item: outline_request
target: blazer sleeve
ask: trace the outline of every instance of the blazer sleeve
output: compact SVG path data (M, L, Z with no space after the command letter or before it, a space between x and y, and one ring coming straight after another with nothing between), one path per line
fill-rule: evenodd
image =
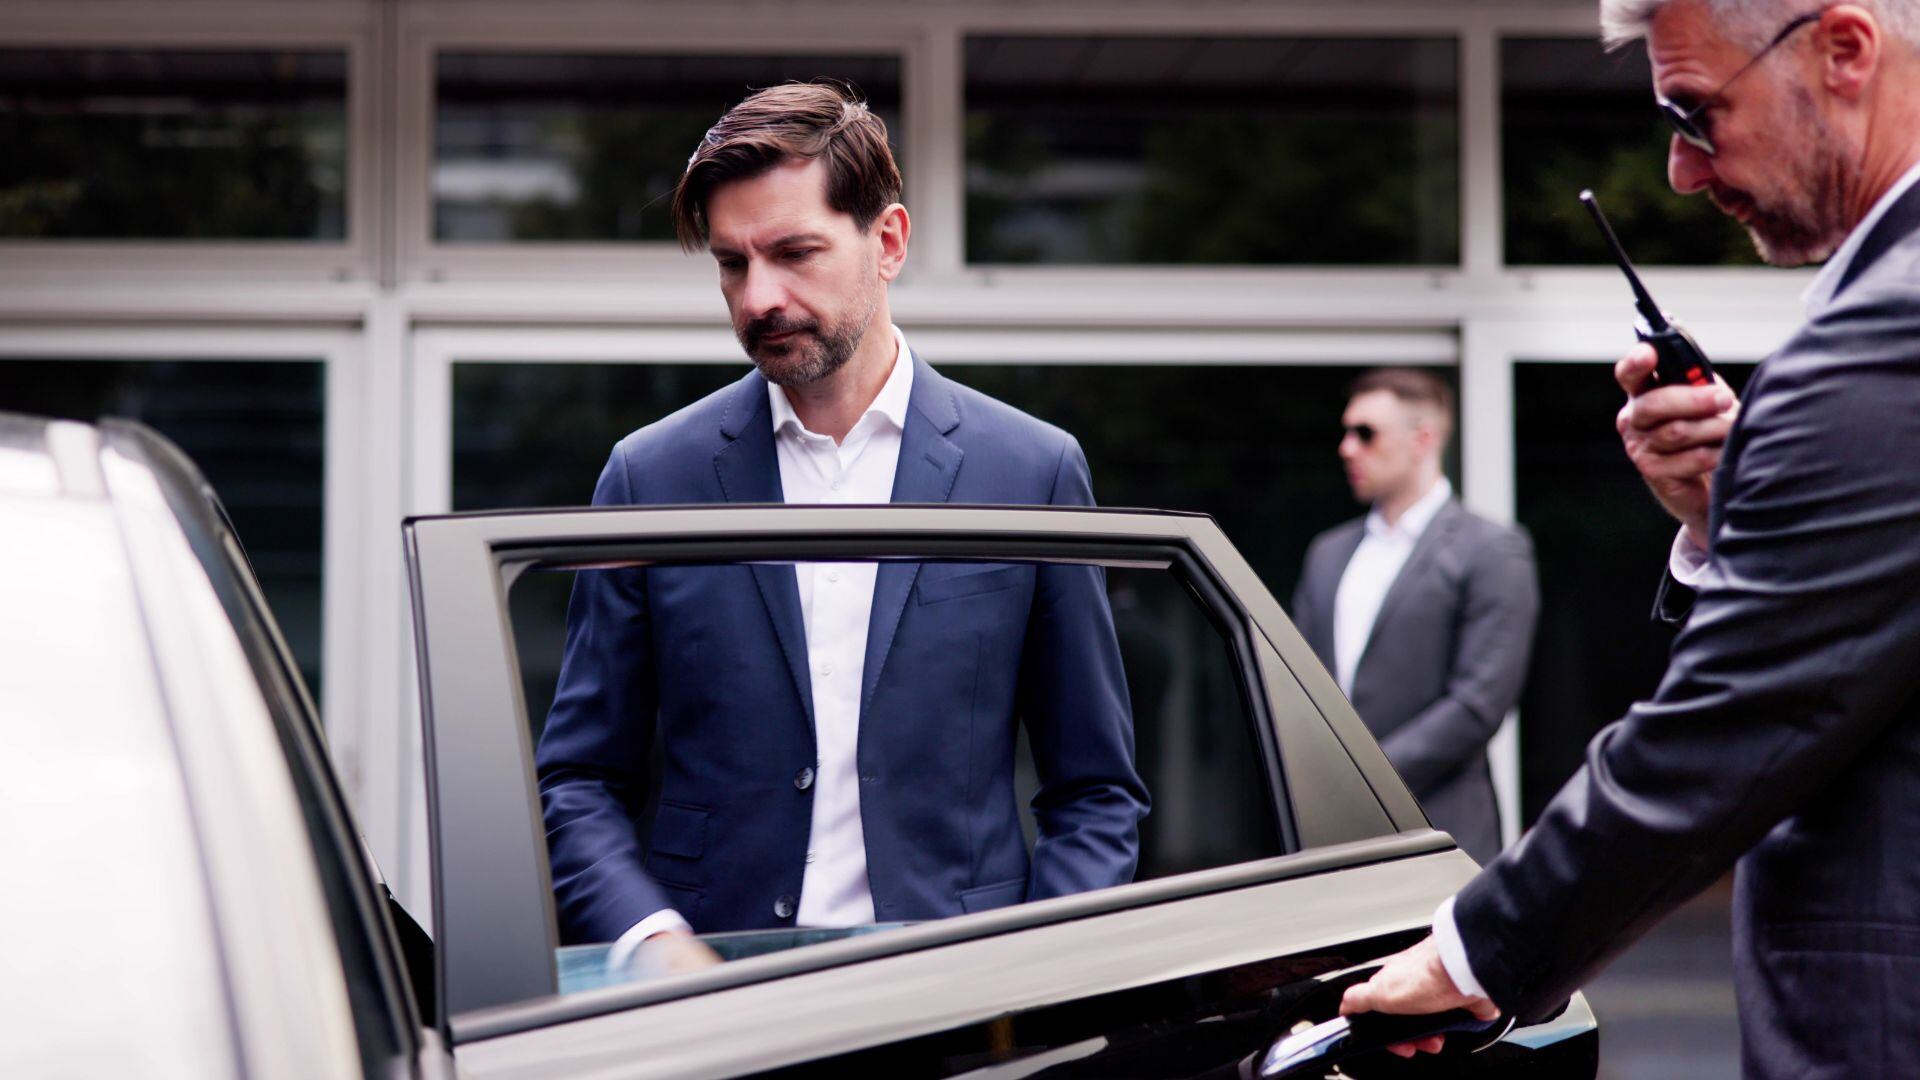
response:
M1483 751L1518 699L1525 677L1540 602L1531 544L1523 531L1503 528L1468 537L1473 546L1463 576L1451 664L1442 696L1383 738L1380 746L1411 789L1427 792Z
M669 906L666 896L645 872L635 824L645 806L657 702L644 570L581 570L576 577L568 609L565 653L555 696L535 755L561 936L563 943L614 941L645 917ZM616 447L595 488L593 505L632 504L624 452Z
M1920 470L1894 466L1920 458L1920 360L1912 343L1920 334L1909 298L1832 315L1809 327L1756 374L1717 485L1713 558L1658 692L1594 738L1582 768L1558 793L1531 832L1459 893L1454 914L1474 972L1501 1008L1531 1016L1565 997L1661 916L1720 876L1737 857L1842 776L1920 688Z
M1054 897L1131 882L1138 862L1138 823L1148 810L1149 796L1136 771L1130 699L1101 566L1044 565L1039 568L1018 683L1018 707L1027 730L1040 785L1032 804L1037 834L1030 870L1028 900ZM1088 466L1077 442L1069 438L1063 448L1049 502L1054 505L1093 506Z

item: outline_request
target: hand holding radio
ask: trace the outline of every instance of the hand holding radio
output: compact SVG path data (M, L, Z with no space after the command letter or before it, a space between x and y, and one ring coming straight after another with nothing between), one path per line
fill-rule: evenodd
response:
M1705 550L1712 475L1719 462L1723 445L1738 413L1738 400L1688 334L1661 311L1637 276L1591 193L1582 191L1581 199L1593 216L1631 287L1639 314L1635 329L1641 343L1615 364L1615 378L1628 398L1616 417L1616 427L1630 460L1664 507L1685 526L1693 543Z

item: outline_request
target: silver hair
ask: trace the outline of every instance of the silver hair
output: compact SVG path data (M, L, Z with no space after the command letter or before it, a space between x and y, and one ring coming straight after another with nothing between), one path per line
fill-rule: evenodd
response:
M1788 21L1799 15L1835 5L1827 0L1701 0L1714 23L1733 40L1756 52ZM1600 0L1599 13L1603 39L1610 50L1644 37L1652 20L1671 0ZM1920 47L1920 0L1845 0L1872 13L1890 35L1913 47Z

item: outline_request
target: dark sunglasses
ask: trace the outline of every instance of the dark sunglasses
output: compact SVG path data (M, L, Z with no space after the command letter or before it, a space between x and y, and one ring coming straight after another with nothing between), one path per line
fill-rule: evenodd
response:
M1711 156L1717 153L1711 139L1711 120L1705 113L1718 103L1727 88L1800 27L1817 21L1824 12L1811 12L1797 17L1789 22L1757 53L1714 91L1698 104L1688 109L1656 92L1655 97L1657 108L1673 132L1684 141Z
M1369 424L1343 425L1343 438L1347 435L1355 436L1362 445L1371 445L1377 434L1376 428Z

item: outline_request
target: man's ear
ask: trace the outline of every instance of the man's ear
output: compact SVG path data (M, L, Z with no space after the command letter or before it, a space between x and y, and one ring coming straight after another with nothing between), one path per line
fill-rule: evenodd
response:
M1856 5L1843 4L1825 10L1817 25L1821 51L1821 74L1828 92L1849 102L1861 101L1879 66L1883 44L1883 30L1870 12Z
M898 203L893 203L880 213L872 228L879 241L878 271L883 280L890 282L902 272L908 249L911 227L910 217L905 207Z

